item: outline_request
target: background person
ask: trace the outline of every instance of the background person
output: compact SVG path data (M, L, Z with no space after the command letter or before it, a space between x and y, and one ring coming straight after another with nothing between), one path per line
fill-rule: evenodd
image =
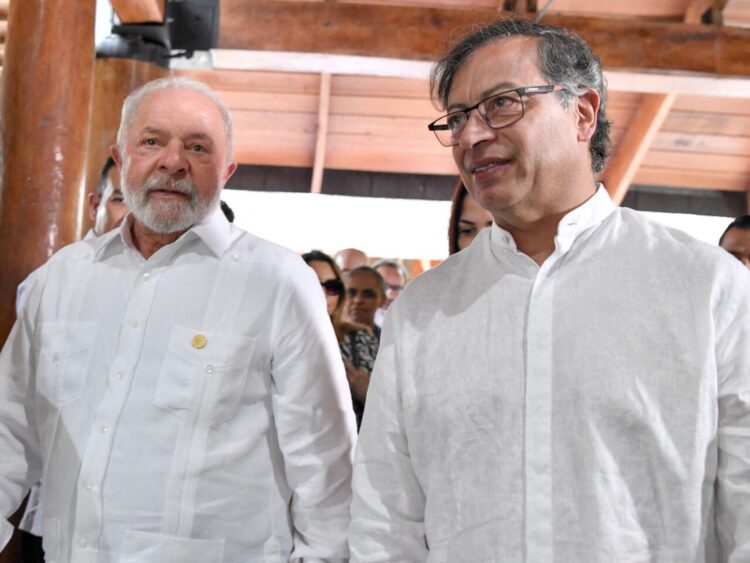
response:
M744 215L733 220L721 236L719 242L719 246L731 254L741 262L745 267L750 269L750 215Z
M357 428L360 427L370 377L377 354L379 342L373 331L364 325L342 319L346 298L346 294L340 271L329 255L317 250L302 254L303 259L316 273L326 296L328 313L334 326L345 367L352 397L353 408L357 422Z
M479 206L471 196L467 196L467 190L459 177L452 197L448 231L449 253L451 255L467 247L474 239L480 231L492 225L492 215L486 210Z

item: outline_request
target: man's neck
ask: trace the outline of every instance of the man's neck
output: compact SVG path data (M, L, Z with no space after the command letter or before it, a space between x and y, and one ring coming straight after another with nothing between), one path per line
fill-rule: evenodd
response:
M596 185L592 190L559 205L555 208L544 210L532 209L525 212L516 212L498 214L495 218L496 223L509 232L514 239L517 249L528 256L541 266L544 262L555 250L555 239L560 221L563 217L589 200L596 192Z
M157 233L147 228L136 220L132 223L131 232L132 240L133 244L143 257L147 260L159 250L177 240L185 231L181 231L173 233Z

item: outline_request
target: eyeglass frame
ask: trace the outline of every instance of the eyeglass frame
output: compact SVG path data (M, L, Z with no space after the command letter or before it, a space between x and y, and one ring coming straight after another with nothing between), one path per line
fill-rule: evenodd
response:
M441 139L438 133L440 131L449 131L450 127L447 123L443 125L438 124L438 122L456 114L463 114L467 117L463 127L459 133L463 131L470 118L470 112L476 110L484 123L492 129L498 130L513 125L522 119L525 115L525 111L524 96L531 94L542 94L567 90L565 86L556 84L551 85L543 85L513 88L495 93L481 100L476 104L466 108L453 111L443 115L432 122L428 126L428 130L432 131L442 146L449 147L456 146L459 142L455 136L456 141L450 144L445 144ZM510 93L514 92L518 94L521 105L521 110L517 118L509 122L496 127L491 124L486 115L481 112L480 107L486 102L497 97Z

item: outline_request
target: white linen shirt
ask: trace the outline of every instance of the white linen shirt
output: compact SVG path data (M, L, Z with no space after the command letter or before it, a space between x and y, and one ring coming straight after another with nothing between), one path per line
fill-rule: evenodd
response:
M722 250L650 222L632 210L615 208L602 186L593 198L561 219L553 253L541 267L516 249L512 236L496 225L480 233L471 246L413 281L389 310L371 383L355 461L350 548L353 562L700 563L750 560L750 274ZM718 555L714 531L718 532L725 555Z
M315 273L291 252L235 228L218 211L146 260L131 244L129 218L119 231L66 247L48 261L32 287L25 307L0 356L0 508L7 519L32 483L42 477L44 514L43 541L48 562L99 563L231 562L340 561L347 559L346 534L349 518L351 457L356 430L338 347ZM10 538L10 524L1 520L0 547Z

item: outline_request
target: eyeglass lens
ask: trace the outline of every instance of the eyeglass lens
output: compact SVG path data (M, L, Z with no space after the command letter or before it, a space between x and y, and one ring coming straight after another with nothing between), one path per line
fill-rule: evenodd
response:
M341 294L343 290L343 284L340 280L332 279L320 283L326 294L332 296Z

